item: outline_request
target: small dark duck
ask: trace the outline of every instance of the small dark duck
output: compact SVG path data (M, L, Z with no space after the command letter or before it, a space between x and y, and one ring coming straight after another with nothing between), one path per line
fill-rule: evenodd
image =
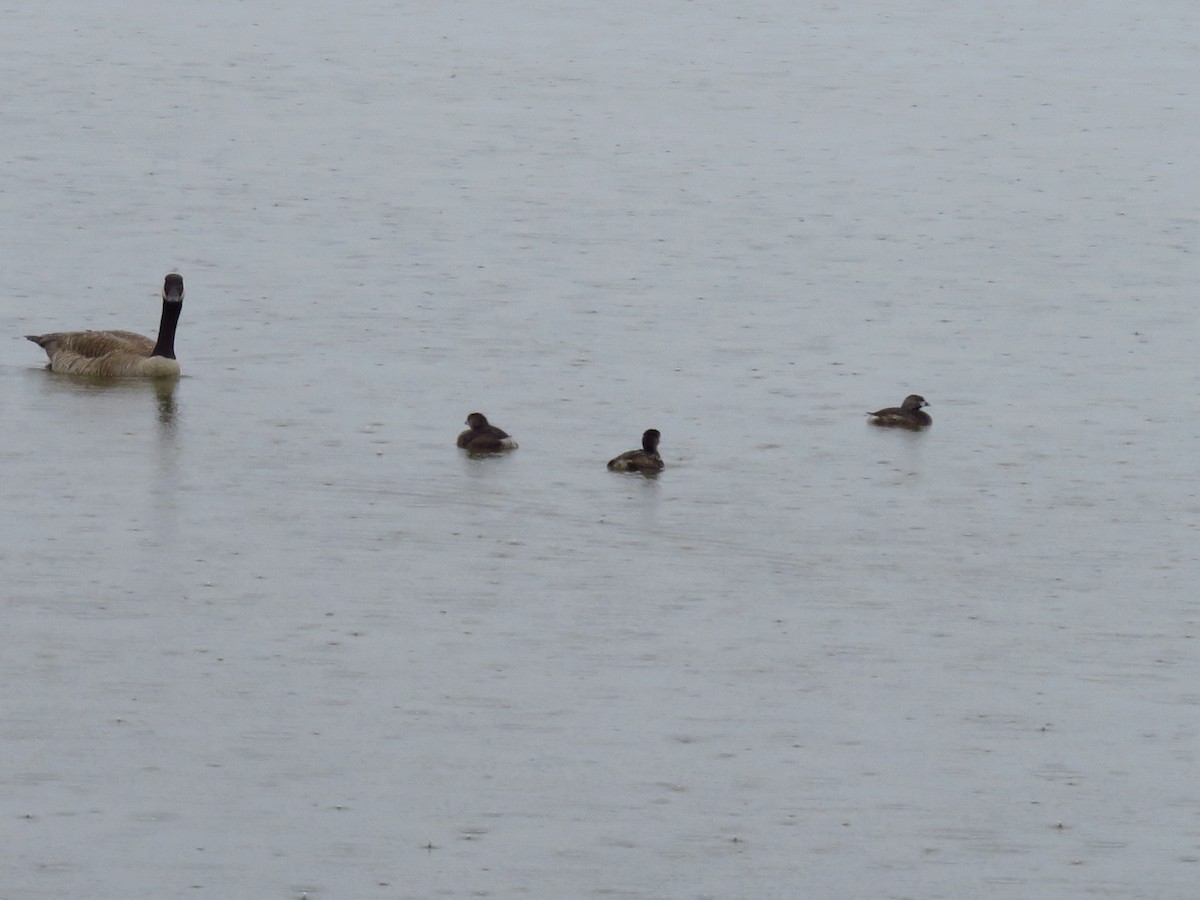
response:
M655 429L650 429L645 431L642 437L642 448L623 453L609 461L607 465L608 470L623 472L635 472L645 474L656 473L664 469L664 463L659 454L657 448L661 436L659 431Z
M929 405L921 395L909 395L904 400L900 407L885 408L868 414L873 417L870 421L874 426L902 428L914 431L919 431L931 425L932 421L930 416L921 409Z
M457 446L473 454L483 454L496 453L516 449L517 445L506 432L488 422L487 418L479 412L473 412L465 419L469 428L457 437Z

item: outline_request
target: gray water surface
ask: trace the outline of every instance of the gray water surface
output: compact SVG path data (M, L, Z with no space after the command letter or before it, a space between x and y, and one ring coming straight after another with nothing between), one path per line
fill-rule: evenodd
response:
M34 5L5 9L0 71L6 85L0 239L4 263L0 563L4 594L0 897L450 897L1193 897L1200 851L1196 403L1197 15L1191 6L906 5L662 4L216 4L170 10L139 0L54 14ZM54 376L22 334L84 327L154 330L162 274L175 269L187 280L176 384L98 383ZM929 398L935 426L922 435L871 429L863 414L916 391ZM468 459L453 441L474 409L513 434L521 449L500 458ZM657 426L667 467L657 480L612 474L603 464Z

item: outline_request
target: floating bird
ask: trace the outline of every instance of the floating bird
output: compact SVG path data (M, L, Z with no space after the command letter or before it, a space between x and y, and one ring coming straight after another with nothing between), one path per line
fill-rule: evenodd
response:
M664 468L664 463L659 454L657 448L661 436L659 431L655 429L649 429L644 432L642 439L642 448L625 452L609 461L606 467L610 470L621 472L656 473Z
M910 395L904 399L900 407L886 408L867 414L872 417L871 424L883 427L897 427L919 432L933 423L929 414L925 413L921 408L929 405L921 395Z
M507 433L488 422L487 418L482 413L474 412L468 415L465 423L470 427L457 437L457 446L474 454L497 453L518 448L517 445Z
M157 341L129 331L97 331L63 332L26 336L45 350L49 360L49 368L56 373L110 377L166 377L179 375L180 367L174 353L174 339L184 297L183 278L173 273L165 277L162 293L162 311Z

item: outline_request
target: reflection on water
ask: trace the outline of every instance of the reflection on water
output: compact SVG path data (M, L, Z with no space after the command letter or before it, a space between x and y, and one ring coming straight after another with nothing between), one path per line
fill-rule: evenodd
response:
M47 368L39 372L30 372L26 375L46 398L55 398L65 395L87 399L98 395L106 396L123 404L130 398L153 398L154 415L163 436L171 435L177 426L177 413L176 394L180 377L150 379L138 378L106 378L91 376L77 376L54 373ZM54 405L47 400L46 406Z
M172 513L179 485L179 461L182 448L178 395L180 378L145 379L127 378L119 379L64 375L43 369L27 371L25 382L30 389L29 398L39 412L34 432L45 431L55 423L72 433L71 442L84 455L74 463L76 472L92 471L92 477L105 489L124 493L118 507L127 515L136 515L138 511L128 500L143 490L154 498L155 531L176 529ZM152 433L155 439L147 443L139 438Z
M157 399L158 421L167 433L175 434L177 410L175 395L179 377L154 379L153 383Z

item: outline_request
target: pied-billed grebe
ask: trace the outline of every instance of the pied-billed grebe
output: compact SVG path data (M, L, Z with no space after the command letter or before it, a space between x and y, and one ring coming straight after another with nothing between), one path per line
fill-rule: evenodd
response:
M484 414L473 412L465 419L469 428L457 437L457 446L472 453L496 453L516 449L517 445L508 434L499 428L490 424Z
M921 395L910 395L904 399L900 407L886 408L867 414L872 417L871 424L883 427L895 427L918 431L932 424L932 418L921 409L929 405Z
M664 463L659 454L657 448L661 436L659 431L655 429L649 429L644 432L642 439L642 448L623 453L609 461L607 465L608 470L623 472L655 473L664 469Z
M26 336L46 351L50 370L61 374L112 377L166 377L180 375L180 367L174 353L174 339L184 296L183 278L173 273L166 276L162 292L162 312L156 341L136 333L125 331L97 331L63 332Z

